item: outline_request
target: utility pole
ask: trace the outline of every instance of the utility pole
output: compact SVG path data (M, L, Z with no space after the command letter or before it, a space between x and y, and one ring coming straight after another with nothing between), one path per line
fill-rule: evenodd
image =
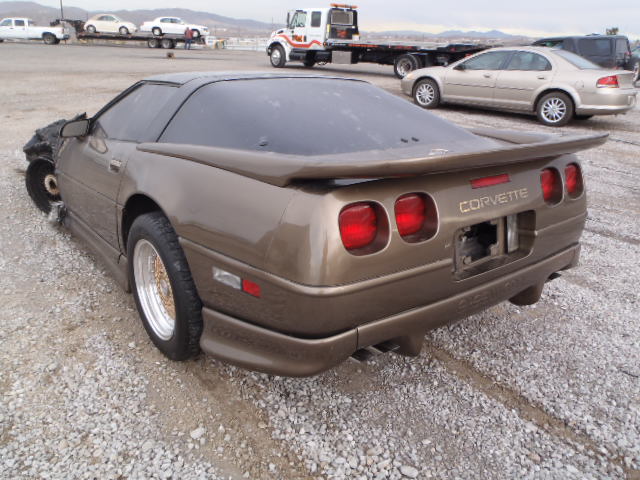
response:
M61 18L61 22L64 18L63 4L62 0L60 0L60 4Z

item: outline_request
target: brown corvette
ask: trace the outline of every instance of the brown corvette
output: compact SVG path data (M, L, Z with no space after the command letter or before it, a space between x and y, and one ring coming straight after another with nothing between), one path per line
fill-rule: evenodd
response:
M564 137L461 128L362 81L306 75L188 73L157 76L131 86L90 119L78 118L61 127L62 143L30 149L27 187L36 204L83 239L105 262L125 289L132 290L145 328L156 346L170 358L183 361L201 351L247 368L289 376L313 375L367 351L392 351L417 356L426 331L507 300L525 305L538 301L546 281L578 262L579 242L586 216L586 199L580 164L573 153L603 143L606 137Z

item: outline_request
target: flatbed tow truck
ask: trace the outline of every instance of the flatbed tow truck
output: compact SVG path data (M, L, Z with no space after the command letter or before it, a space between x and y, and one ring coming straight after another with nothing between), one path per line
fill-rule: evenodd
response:
M330 8L307 8L288 12L286 27L273 32L268 43L267 52L273 67L280 68L285 66L288 61L301 61L308 69L317 64L335 63L340 64L374 63L394 66L394 72L398 78L402 78L415 69L436 65L446 65L490 47L485 45L469 44L454 44L442 45L410 44L398 42L375 43L360 41L356 6L332 3Z

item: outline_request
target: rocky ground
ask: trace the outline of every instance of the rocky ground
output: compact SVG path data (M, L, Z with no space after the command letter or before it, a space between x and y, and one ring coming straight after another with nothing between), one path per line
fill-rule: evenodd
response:
M589 191L589 212L580 266L547 286L541 302L529 308L503 304L427 335L421 357L380 356L365 364L347 362L322 375L306 379L288 379L245 371L202 356L185 364L168 361L151 344L139 320L131 297L120 290L84 247L63 230L50 226L29 200L24 187L25 160L20 149L37 127L86 110L90 115L129 84L150 74L171 71L212 70L272 70L264 53L177 50L175 59L165 59L165 51L122 47L89 47L7 43L0 45L0 219L0 299L0 478L407 479L640 479L640 322L638 289L640 249L640 110L622 117L598 118L554 130L539 125L533 118L458 108L442 108L435 113L461 124L562 133L611 132L611 140L602 147L581 154ZM387 67L369 65L338 68L330 65L313 71L363 78L400 95L399 84Z

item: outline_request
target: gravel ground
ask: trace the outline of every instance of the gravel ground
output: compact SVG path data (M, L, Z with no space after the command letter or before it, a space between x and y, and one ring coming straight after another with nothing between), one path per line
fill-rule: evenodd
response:
M538 125L533 118L458 108L442 108L435 113L461 124L562 133L611 132L612 141L582 155L589 191L589 211L581 264L547 286L541 302L529 308L503 304L427 335L422 355L414 360L387 354L363 365L347 362L324 374L309 379L287 379L249 372L203 357L184 363L172 363L160 355L147 338L130 296L122 292L82 245L63 230L50 226L29 200L23 185L26 163L20 149L36 128L84 110L91 114L132 82L154 73L196 70L270 70L265 54L218 51L176 51L176 59L164 59L165 51L120 47L90 47L1 44L0 149L0 211L2 320L0 324L0 478L84 478L427 479L640 479L640 317L636 282L640 275L640 197L636 179L640 177L640 110L621 117L597 118L555 130ZM364 78L399 95L399 84L388 68L368 65L338 68L329 65L313 71Z

